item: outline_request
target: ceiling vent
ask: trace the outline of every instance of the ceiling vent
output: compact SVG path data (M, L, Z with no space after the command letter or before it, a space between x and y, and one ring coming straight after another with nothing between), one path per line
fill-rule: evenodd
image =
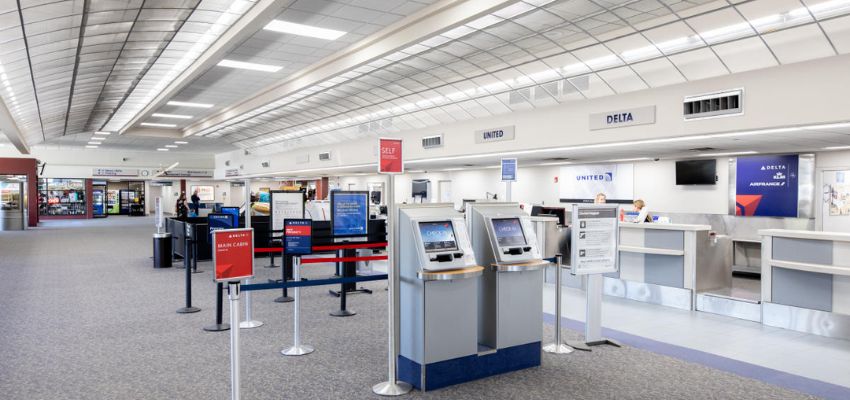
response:
M734 90L697 96L692 96L684 98L683 111L685 120L691 120L730 115L739 115L743 113L743 106L742 102L743 88Z
M545 158L544 161L550 162L554 162L565 161L570 160L570 158L564 157L553 157L551 158Z
M422 138L422 148L427 149L435 148L443 146L443 134L438 135L430 136Z
M263 168L269 168L270 166L270 162L268 161L264 161L260 163Z
M694 148L688 149L688 151L693 152L700 152L713 151L718 150L717 148L709 147L697 147L699 148Z
M329 152L323 152L318 154L318 160L321 161L327 161L331 160L331 153Z
M514 105L519 104L526 103L527 99L531 98L531 88L522 88L509 92L509 105Z

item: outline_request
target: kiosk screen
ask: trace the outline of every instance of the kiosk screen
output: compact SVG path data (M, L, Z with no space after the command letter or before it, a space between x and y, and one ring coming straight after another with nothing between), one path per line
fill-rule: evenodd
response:
M495 233L497 241L499 247L516 246L526 245L526 241L519 218L501 218L497 219L492 219L493 229Z
M437 222L420 222L419 225L420 232L426 252L435 252L451 250L458 250L452 223L449 221L439 221Z

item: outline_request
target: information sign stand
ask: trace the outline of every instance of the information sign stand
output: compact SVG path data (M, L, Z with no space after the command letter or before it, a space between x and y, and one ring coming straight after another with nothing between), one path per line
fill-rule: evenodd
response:
M572 353L574 349L563 343L561 335L561 316L562 288L561 284L562 266L562 255L557 253L555 262L556 272L556 294L555 299L556 303L555 320L555 334L554 343L544 346L542 350L547 353L560 354L567 354Z
M253 319L252 306L252 293L248 292L245 296L245 321L239 322L238 327L242 329L247 329L256 328L262 326L263 322ZM245 218L245 229L251 229L251 214L252 210L250 200L248 200L248 206L246 207ZM250 179L245 179L244 183L245 191L245 199L251 199L250 192L251 183ZM245 284L250 284L252 280L250 277L245 279ZM251 264L253 269L254 255L252 250ZM252 242L252 248L253 250L253 240Z
M387 198L388 215L387 219L388 229L388 304L388 380L377 384L372 387L374 393L383 396L399 396L410 392L413 388L409 383L398 380L399 331L400 309L399 289L400 283L397 265L398 251L397 234L398 230L397 226L398 210L394 200L395 190L395 175L404 173L401 139L379 138L379 153L378 172L388 175Z
M506 189L505 202L511 202L512 196L512 183L517 181L517 158L511 158L507 159L501 159L501 179L506 185Z
M228 282L228 294L230 305L230 326L239 326L239 302L240 288L239 280L253 277L253 263L254 257L253 230L250 228L240 229L221 230L213 232L213 254L214 280L219 283ZM240 329L230 329L231 363L231 400L240 400L240 352L239 335Z
M590 351L589 346L608 344L620 347L619 343L603 337L601 331L601 312L603 289L603 274L618 271L618 241L619 225L616 205L599 204L597 205L574 205L572 212L572 234L571 257L572 273L576 275L584 275L586 283L586 309L585 338L584 342L566 342L575 349Z

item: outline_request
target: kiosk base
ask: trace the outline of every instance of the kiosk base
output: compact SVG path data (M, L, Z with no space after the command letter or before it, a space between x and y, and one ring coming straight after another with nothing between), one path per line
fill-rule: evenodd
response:
M540 366L542 342L535 342L501 349L485 355L473 355L422 365L403 356L398 357L398 370L399 380L410 383L414 387L422 391L433 390L513 371Z

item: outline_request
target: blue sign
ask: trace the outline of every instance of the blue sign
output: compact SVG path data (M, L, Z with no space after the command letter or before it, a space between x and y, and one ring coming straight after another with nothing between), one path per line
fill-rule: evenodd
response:
M357 236L366 236L368 232L369 205L368 198L368 192L362 191L335 191L331 193L331 216L332 234L334 237Z
M312 254L312 219L284 219L284 254L291 255L303 255Z
M227 229L231 229L236 228L236 218L232 214L218 213L210 213L207 218L208 218L209 233L210 237L210 242L212 242L212 235L214 231Z
M501 159L501 180L504 182L515 182L517 179L517 159L513 158L509 159Z
M220 211L222 212L220 213L230 214L234 215L234 227L238 227L239 223L240 209L239 207L221 207Z
M798 217L798 177L799 155L782 155L780 156L763 156L743 157L737 158L736 183L736 215L749 216Z

